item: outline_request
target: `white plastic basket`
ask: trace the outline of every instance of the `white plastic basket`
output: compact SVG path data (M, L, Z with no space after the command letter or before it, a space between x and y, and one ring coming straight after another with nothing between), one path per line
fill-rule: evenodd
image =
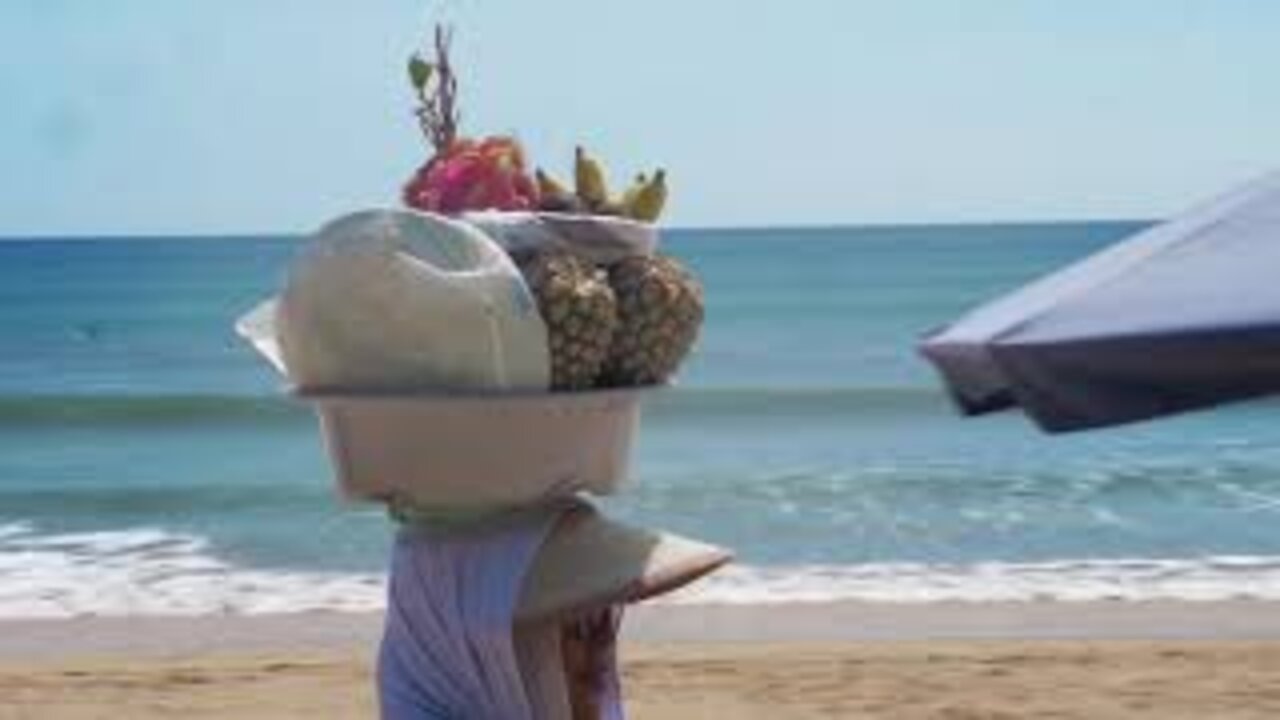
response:
M383 501L402 500L424 509L473 510L516 506L582 491L604 494L614 493L626 479L630 454L639 421L640 401L653 387L578 392L470 395L382 395L304 394L299 397L312 404L319 417L322 433L340 490L349 498Z

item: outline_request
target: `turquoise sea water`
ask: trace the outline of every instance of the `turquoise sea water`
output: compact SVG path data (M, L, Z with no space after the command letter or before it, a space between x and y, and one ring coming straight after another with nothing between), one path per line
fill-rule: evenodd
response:
M709 304L704 337L678 386L646 407L630 490L606 504L619 515L733 546L742 563L684 598L717 601L801 598L1280 597L1280 407L1264 403L1109 431L1061 437L1044 436L1015 414L966 421L955 414L913 344L922 333L981 301L1141 229L1140 222L992 226L671 231L663 242L701 275ZM286 237L0 241L0 616L355 608L376 604L390 527L378 509L346 506L335 499L313 420L307 409L282 398L277 378L231 332L234 319L274 289L300 240Z

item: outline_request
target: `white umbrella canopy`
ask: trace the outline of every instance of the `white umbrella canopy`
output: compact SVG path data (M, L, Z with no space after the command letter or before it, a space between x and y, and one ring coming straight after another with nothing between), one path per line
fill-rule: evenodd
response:
M1280 173L1276 171L985 305L926 337L920 350L940 372L957 403L969 415L1019 406L1047 432L1073 431L1141 420L1280 392Z

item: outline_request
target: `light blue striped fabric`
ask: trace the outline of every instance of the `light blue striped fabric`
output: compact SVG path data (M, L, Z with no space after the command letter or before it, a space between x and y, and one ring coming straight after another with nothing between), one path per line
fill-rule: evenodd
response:
M513 631L513 621L523 580L545 538L568 504L523 513L482 529L440 534L409 526L400 529L392 552L386 623L376 669L382 720L569 720L568 703L560 657L558 623ZM617 672L611 656L607 675L600 684L602 720L623 720Z

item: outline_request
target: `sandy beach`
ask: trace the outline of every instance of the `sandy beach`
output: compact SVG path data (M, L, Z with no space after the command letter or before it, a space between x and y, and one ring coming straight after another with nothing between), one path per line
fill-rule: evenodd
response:
M643 720L686 718L936 718L942 720L1025 718L1268 718L1280 715L1280 612L1272 602L1221 603L906 605L842 604L712 608L682 607L643 608L633 613L624 645L625 685L631 717ZM369 673L380 620L376 615L314 614L249 618L149 619L8 622L0 624L0 719L183 718L370 718L376 714Z

